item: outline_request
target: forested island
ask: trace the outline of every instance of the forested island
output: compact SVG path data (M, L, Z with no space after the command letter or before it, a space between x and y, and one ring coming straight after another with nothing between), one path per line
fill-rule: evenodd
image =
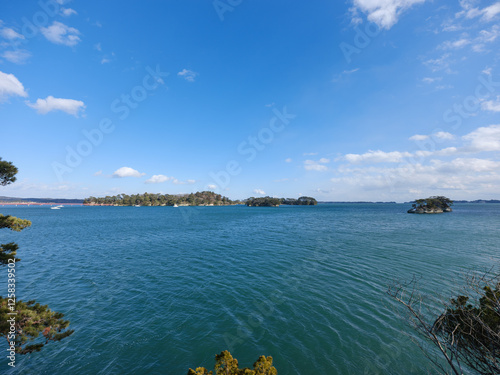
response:
M442 196L433 196L428 198L415 200L413 204L411 209L407 211L408 213L425 214L431 214L447 212L451 212L452 210L451 206L454 202L452 200L446 197Z
M108 196L99 198L91 197L84 199L83 204L91 206L176 206L223 206L239 204L243 204L243 202L238 200L234 201L222 195L209 191L203 191L194 193L177 195L149 193L129 195L125 194L119 194L115 196Z
M232 200L219 194L209 191L193 193L176 195L149 193L131 195L121 194L97 198L91 197L84 199L83 204L89 206L217 206L240 205L246 204L247 206L276 207L281 204L286 205L317 205L316 199L304 196L297 199L291 198L280 198L266 197L258 198L252 197L245 200Z
M317 205L317 200L311 197L302 196L297 199L291 198L275 198L267 196L268 197L256 198L252 197L247 199L245 204L250 207L277 207L281 204L286 205Z

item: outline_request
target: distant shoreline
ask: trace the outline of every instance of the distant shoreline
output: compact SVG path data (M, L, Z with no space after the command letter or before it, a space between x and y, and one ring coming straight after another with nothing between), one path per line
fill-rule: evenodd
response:
M84 204L82 199L81 202L74 202L74 199L70 204L64 200L60 200L54 199L53 201L47 202L25 201L0 201L0 206L48 206L57 205L76 206L101 207L105 206L128 207L130 206L107 204L96 204L92 205ZM396 203L398 202L381 202L359 201L318 201L318 205L323 204L351 204L355 205L364 204L408 204L412 202ZM500 200L477 200L473 201L455 201L455 203L462 204L499 204ZM233 204L229 205L212 205L213 207L234 206L240 206L245 204ZM200 205L195 207L205 206L208 207L211 205ZM140 207L146 207L145 205Z

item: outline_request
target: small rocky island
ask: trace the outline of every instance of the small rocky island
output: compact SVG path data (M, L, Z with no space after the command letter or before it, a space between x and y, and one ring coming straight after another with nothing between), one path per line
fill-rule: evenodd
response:
M408 213L425 214L434 214L448 212L452 212L451 204L453 204L452 200L446 197L442 196L433 196L428 198L415 200L413 204L411 209L407 211Z

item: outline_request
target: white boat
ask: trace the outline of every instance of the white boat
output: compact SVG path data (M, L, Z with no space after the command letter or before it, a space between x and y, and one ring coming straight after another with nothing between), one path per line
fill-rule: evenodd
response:
M174 204L173 207L180 207L176 204Z
M61 205L59 205L55 207L59 208L63 208L65 206Z
M134 207L140 207L140 205L134 205Z
M51 209L54 210L58 210L61 208L57 206L53 207L49 208Z

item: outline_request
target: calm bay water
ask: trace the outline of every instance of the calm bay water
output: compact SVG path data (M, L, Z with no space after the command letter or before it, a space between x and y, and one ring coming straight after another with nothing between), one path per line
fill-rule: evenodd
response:
M427 360L417 347L404 336L405 325L393 310L393 302L384 294L393 279L410 279L413 274L421 275L423 292L437 292L448 298L464 270L497 264L500 259L500 205L457 204L453 213L438 215L407 215L408 204L326 204L313 207L250 208L244 207L68 207L53 211L46 207L0 207L0 212L32 220L32 227L20 233L0 230L0 243L15 241L21 246L18 255L22 260L17 266L17 295L24 300L33 299L65 314L75 332L71 337L48 345L40 352L18 358L15 371L10 370L5 359L1 360L0 373L13 374L186 374L189 367L213 367L215 354L228 348L243 366L250 366L261 354L272 355L279 374L424 374L432 371Z

